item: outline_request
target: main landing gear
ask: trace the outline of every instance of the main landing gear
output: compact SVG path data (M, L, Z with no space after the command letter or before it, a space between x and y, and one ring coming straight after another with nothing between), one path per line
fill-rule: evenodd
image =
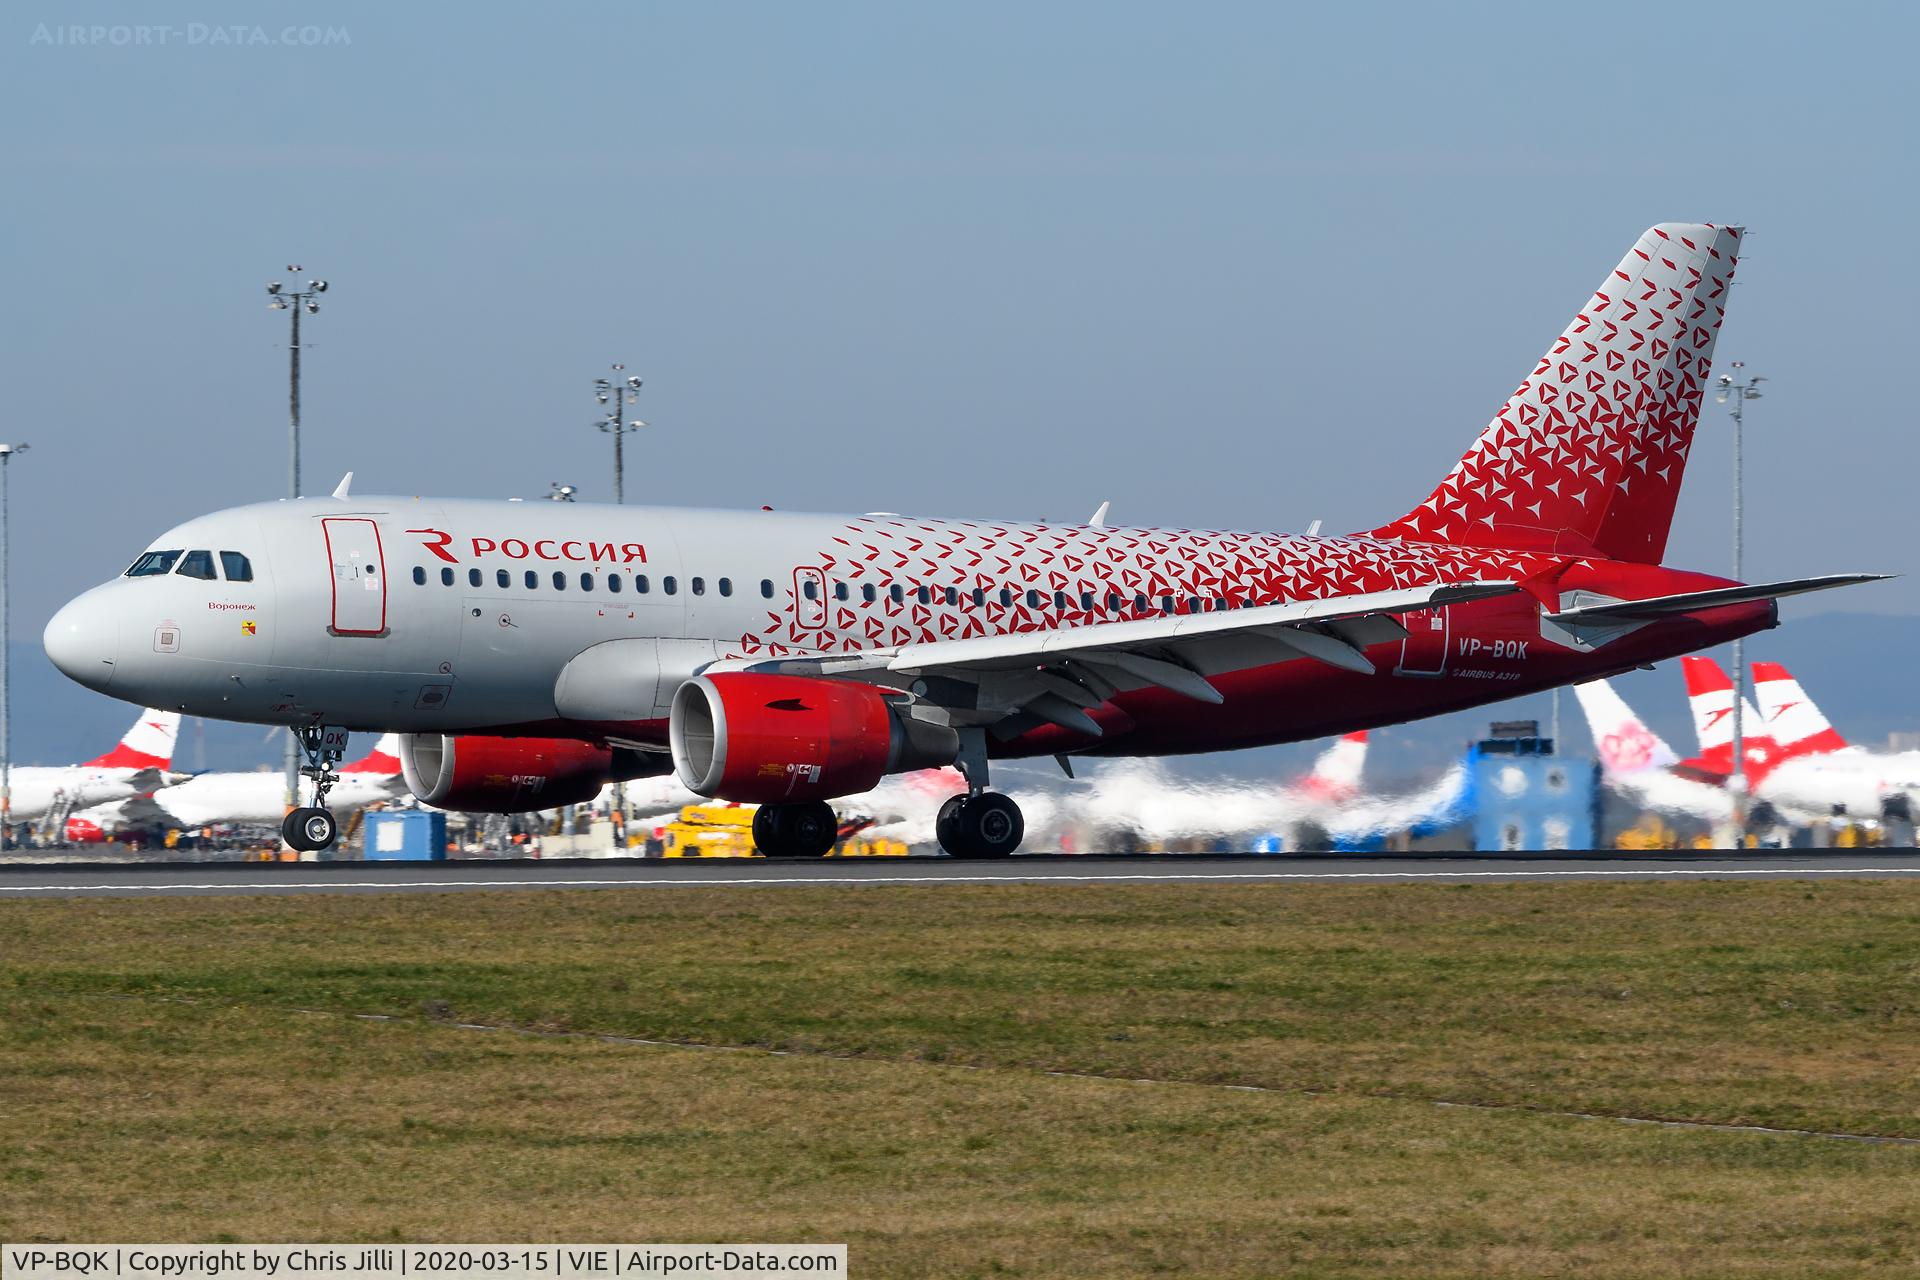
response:
M806 801L797 803L763 805L755 812L752 829L754 843L761 853L770 857L823 857L834 848L839 832L838 819L830 805L823 801Z
M299 771L313 781L313 804L297 808L287 814L281 829L284 843L299 852L315 852L330 847L338 837L338 822L326 806L327 794L340 776L335 770L345 756L348 734L342 729L309 725L294 731L306 762Z
M969 859L1003 857L1015 853L1024 836L1024 819L1016 802L1004 794L987 791L988 771L983 731L962 731L962 749L956 765L968 781L968 793L949 798L938 811L934 830L941 847L952 857Z

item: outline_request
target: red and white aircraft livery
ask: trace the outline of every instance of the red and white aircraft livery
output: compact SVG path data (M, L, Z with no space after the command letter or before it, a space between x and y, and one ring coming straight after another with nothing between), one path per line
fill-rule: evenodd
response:
M179 712L148 709L138 718L112 751L78 766L16 767L10 771L11 822L33 822L61 803L74 808L126 798L147 792L165 783L171 766L180 722Z
M1021 843L1023 819L1011 798L987 790L989 759L1075 753L1133 756L1209 751L1328 736L1474 706L1675 656L1775 625L1778 596L1863 580L1864 574L1752 586L1660 565L1741 236L1737 228L1667 223L1641 236L1431 495L1399 519L1349 537L507 502L334 497L240 506L168 531L118 579L75 598L48 624L44 644L59 669L94 690L216 717L296 726L317 772L341 757L346 730L401 731L407 780L421 799L441 807L509 811L587 800L611 779L674 770L698 794L766 805L755 831L767 853L824 854L836 833L829 799L868 790L887 773L956 764L970 789L942 808L940 842L956 856L1006 855ZM314 806L289 816L288 842L312 848L334 836L320 776Z
M1755 691L1768 734L1778 743L1779 759L1758 785L1760 794L1773 802L1823 816L1842 815L1857 818L1892 818L1911 821L1920 804L1920 752L1871 752L1848 744L1781 664L1758 661L1752 665Z
M1681 659L1699 755L1682 766L1686 771L1708 780L1723 780L1733 775L1733 684L1723 669L1711 658L1690 655ZM1780 761L1783 753L1760 711L1742 698L1742 773L1751 792Z
M68 839L86 843L128 827L187 829L222 823L257 824L280 823L287 814L285 775L277 771L200 773L178 784L94 808L68 819ZM341 765L329 796L336 806L349 810L392 799L404 792L398 735L384 735L365 758Z

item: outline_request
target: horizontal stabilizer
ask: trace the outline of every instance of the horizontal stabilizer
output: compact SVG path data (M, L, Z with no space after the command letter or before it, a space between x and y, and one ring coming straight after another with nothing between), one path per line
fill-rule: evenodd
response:
M1645 622L1664 617L1718 607L1778 598L1884 579L1893 575L1875 574L1845 574L1705 590L1637 600L1604 603L1579 607L1547 615L1547 621L1564 626Z

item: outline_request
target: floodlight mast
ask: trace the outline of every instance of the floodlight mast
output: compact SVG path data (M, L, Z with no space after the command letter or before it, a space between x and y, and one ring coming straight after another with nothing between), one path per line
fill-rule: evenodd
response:
M607 416L593 423L600 431L612 434L614 443L615 504L624 504L624 434L647 426L646 421L625 419L625 406L629 398L636 398L644 382L637 376L620 377L626 368L624 362L611 365L615 378L597 378L594 383L597 399L602 406L612 405Z
M318 296L328 290L328 281L321 279L308 279L302 288L297 277L305 270L299 264L288 264L286 271L294 280L290 290L285 280L267 283L270 309L290 311L289 372L289 499L299 499L302 487L300 426L301 410L300 388L301 372L301 313L316 314L319 309ZM286 804L290 810L298 804L299 766L296 742L290 738L285 759Z
M1745 402L1761 398L1760 384L1768 380L1763 376L1743 376L1744 362L1735 360L1729 365L1733 372L1718 376L1715 393L1716 402L1727 405L1733 421L1733 546L1732 570L1735 581L1743 581L1743 427ZM1733 640L1732 759L1732 769L1728 785L1734 798L1733 822L1736 847L1745 847L1748 816L1743 713L1747 685L1743 638Z
M16 444L0 444L0 853L12 848L10 704L10 678L9 655L10 633L10 607L7 590L7 573L10 554L10 533L8 505L8 472L12 457L29 449L25 442Z
M319 309L318 295L327 291L328 281L310 278L303 289L296 281L290 291L282 280L267 284L267 292L271 295L270 308L290 312L289 419L289 498L301 497L300 397L301 357L301 313L316 314ZM297 276L305 268L291 263L287 268L288 274Z

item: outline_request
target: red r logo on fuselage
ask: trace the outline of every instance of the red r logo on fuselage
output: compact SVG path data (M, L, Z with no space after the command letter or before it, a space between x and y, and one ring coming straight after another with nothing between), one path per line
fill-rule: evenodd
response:
M458 563L457 558L445 549L452 543L452 534L436 529L425 528L405 530L411 534L429 535L424 545L426 549L441 559L449 563Z

